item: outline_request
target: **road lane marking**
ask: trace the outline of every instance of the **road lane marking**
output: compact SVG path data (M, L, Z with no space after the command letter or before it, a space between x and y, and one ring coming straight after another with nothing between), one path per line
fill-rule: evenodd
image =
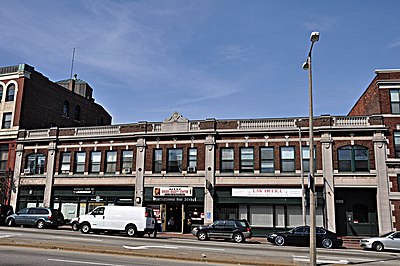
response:
M178 247L170 246L165 246L167 245L161 246L135 246L137 247L128 246L124 245L123 247L127 249L136 250L152 248L156 248L173 249L178 249Z
M318 257L316 261L318 265L319 264L351 264L351 262L347 260L340 260L322 259L318 259ZM305 262L309 262L310 261L309 257L305 256L292 256L293 261Z
M98 263L96 262L80 261L65 260L57 259L48 259L48 261L62 262L78 264L96 265L111 266L125 266L127 265L115 264Z
M123 247L127 249L136 250L152 248L156 248L171 249L189 249L206 250L221 251L225 251L225 249L215 248L207 248L197 247L179 246L175 246L167 245L157 246L153 245L145 246L131 246L123 245Z
M23 234L8 234L6 235L0 235L0 238L8 238L16 236L19 236Z
M85 238L71 237L59 237L55 236L51 238L54 239L68 239L72 240L87 241L101 242L104 240L98 239L90 239L86 238L85 240Z

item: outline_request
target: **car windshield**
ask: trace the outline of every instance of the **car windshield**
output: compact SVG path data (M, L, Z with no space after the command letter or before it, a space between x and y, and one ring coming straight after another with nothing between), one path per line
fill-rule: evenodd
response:
M392 231L387 233L386 233L380 236L381 237L386 237L392 234L394 232Z

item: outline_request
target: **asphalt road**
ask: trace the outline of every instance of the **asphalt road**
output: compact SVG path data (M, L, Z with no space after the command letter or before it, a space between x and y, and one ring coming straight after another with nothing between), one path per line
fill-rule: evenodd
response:
M166 262L171 259L180 261L186 265L193 262L221 263L251 265L294 265L305 264L308 260L309 251L308 247L292 247L288 246L280 247L269 244L263 239L250 240L245 243L234 243L230 241L199 241L193 238L185 238L163 234L159 234L157 238L133 238L116 234L83 234L69 230L25 228L15 227L0 227L0 244L1 250L13 246L40 248L47 249L47 253L53 255L60 250L67 250L75 252L85 252L106 255L116 258L129 256L159 258ZM385 265L400 265L400 253L392 252L384 252L380 253L356 249L336 249L330 250L317 248L317 262L326 265L338 264ZM127 264L123 260L120 265L138 265L136 264Z

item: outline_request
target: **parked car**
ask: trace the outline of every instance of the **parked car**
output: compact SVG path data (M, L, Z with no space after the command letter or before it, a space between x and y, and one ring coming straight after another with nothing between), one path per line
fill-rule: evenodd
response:
M383 249L400 250L400 231L394 231L382 235L378 237L374 237L362 239L360 241L360 246L365 249L372 249L379 252L385 250Z
M35 226L40 229L47 227L56 227L60 226L64 224L64 218L63 214L59 211L55 209L40 207L35 207L33 208L25 208L19 211L14 214L10 215L6 218L6 222L9 226L22 225L26 225Z
M74 218L69 221L69 225L70 225L73 231L78 231L80 230L80 226L79 219L77 216L76 218Z
M11 206L7 205L0 204L0 225L4 225L6 223L6 219L9 215L13 214L13 208Z
M88 214L80 216L78 221L80 226L80 231L85 234L86 234L92 231L123 231L129 236L142 236L145 234L149 235L153 233L156 238L157 231L155 225L155 217L152 209L147 207L127 206L101 206L96 208Z
M242 219L242 220L229 219L227 220L217 220L212 224L208 226L202 226L196 227L192 230L192 234L202 241L214 238L231 239L238 243L243 242L248 238L252 238L252 231L250 226L247 220Z
M274 243L279 246L288 245L309 245L310 233L310 226L300 226L292 229L288 231L268 233L267 238L268 242ZM341 247L343 243L342 239L334 233L326 229L321 227L316 227L316 242L317 246L326 248Z

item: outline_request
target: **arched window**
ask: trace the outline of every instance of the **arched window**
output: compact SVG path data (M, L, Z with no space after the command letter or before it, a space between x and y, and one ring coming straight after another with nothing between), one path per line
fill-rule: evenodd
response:
M15 91L15 86L16 85L12 84L8 86L7 91L6 97L6 101L14 101Z
M43 154L29 154L27 158L27 169L26 173L33 174L42 174L44 173L45 159L45 155Z
M75 106L74 120L79 121L80 121L81 111L80 106L76 105L78 106Z
M0 102L2 100L3 92L3 87L4 86L0 85Z
M345 146L338 149L338 153L339 171L342 172L369 172L369 154L367 148L362 146L352 146L348 145L350 146Z
M64 101L63 109L62 111L62 115L65 117L69 117L69 103L68 101Z

